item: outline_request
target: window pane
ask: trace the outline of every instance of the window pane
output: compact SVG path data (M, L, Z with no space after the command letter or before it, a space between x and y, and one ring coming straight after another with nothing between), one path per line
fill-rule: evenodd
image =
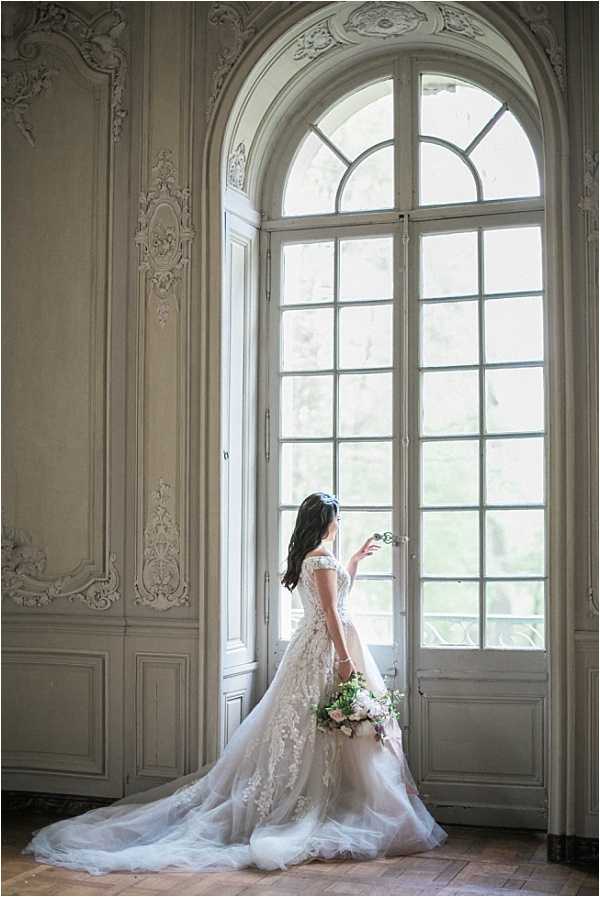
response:
M479 586L477 582L429 582L422 582L422 633L421 642L423 647L479 647Z
M539 176L536 159L529 139L521 125L511 112L505 112L469 155L477 169L483 183L483 195L485 200L514 197L540 196Z
M518 510L486 511L486 575L491 577L498 576L544 575L544 509L524 509Z
M336 155L318 136L311 132L305 138L291 166L284 193L283 214L287 216L333 212L335 208L335 198L339 182L346 168Z
M341 443L339 447L340 481L339 497L343 505L392 505L392 459L391 442L368 442L366 443Z
M344 437L351 436L391 436L393 432L392 409L392 373L379 373L377 374L358 374L340 375L339 380L339 434Z
M369 155L361 162L348 178L342 194L340 207L342 211L353 211L392 208L394 204L394 151L392 146L385 146Z
M489 582L486 588L486 646L491 648L528 649L543 649L545 644L544 625L544 582Z
M392 530L392 511L351 511L344 508L340 513L340 558L344 563L348 562L352 554L370 537L376 532L381 533ZM393 560L391 544L380 542L381 548L373 555L360 562L360 574L391 573Z
M289 544L295 525L298 509L280 511L279 520L279 555L277 561L277 568L280 579L287 567L287 555Z
M542 290L542 262L541 231L539 226L502 228L483 231L484 243L484 292L489 293L536 291Z
M393 586L391 581L356 580L348 597L348 608L351 615L363 640L368 644L389 645L393 644Z
M393 325L392 306L387 305L344 307L339 310L339 356L341 368L382 367L392 366L393 343L392 338Z
M486 456L487 504L529 504L544 503L544 438L497 439L486 440Z
M340 276L339 297L341 301L349 301L393 298L393 273L392 269L393 247L393 237L379 237L379 238L340 240Z
M333 435L333 376L307 376L305 377L284 377L281 382L281 438L308 437L327 437Z
M453 435L477 433L479 429L479 420L478 399L479 391L477 371L444 371L422 373L421 430L424 435Z
M542 360L544 351L543 342L543 310L541 297L516 298L518 297L504 299L487 299L484 304L485 318L485 341L486 361L491 363Z
M420 206L477 201L477 191L475 179L467 164L455 153L446 147L424 141L420 141L419 170L419 202Z
M453 302L422 304L421 354L423 366L440 366L474 364L479 362L478 321L478 301Z
M474 440L427 442L422 443L422 505L475 505L479 503L479 440Z
M423 563L422 576L477 576L479 572L479 531L477 511L422 511L422 551Z
M317 124L319 128L351 162L365 150L382 141L393 138L393 108L392 81L388 79L371 84L357 91L334 105Z
M287 311L282 312L282 370L299 370L330 369L333 365L333 309L328 308Z
M286 244L283 248L283 304L333 301L333 275L334 249L333 242L314 242L310 243Z
M437 298L477 294L478 289L477 262L477 232L462 232L458 233L423 235L421 239L421 298Z
M330 494L333 490L332 449L331 443L286 443L281 446L280 484L280 504L288 504L299 505L307 495L317 491L324 491Z
M542 367L494 369L485 372L486 392L486 430L490 433L504 433L540 431L544 429L543 371Z
M420 134L439 137L464 149L482 129L500 107L500 101L480 87L452 76L434 73L422 73L421 78Z

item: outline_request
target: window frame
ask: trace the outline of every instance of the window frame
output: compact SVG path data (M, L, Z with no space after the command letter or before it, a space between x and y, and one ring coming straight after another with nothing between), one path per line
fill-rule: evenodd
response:
M405 221L411 232L452 221L458 230L464 220L466 229L493 226L494 221L519 224L529 221L542 224L542 257L545 265L543 141L535 105L513 82L484 62L473 63L449 54L408 49L381 55L358 74L346 71L296 116L290 116L287 140L273 156L269 181L263 189L263 208L268 210L261 224L268 241L263 272L268 294L274 265L274 242L291 233L294 239L325 239L329 233L339 235L351 228L397 231L396 247L402 244L400 229ZM484 200L449 204L418 206L419 162L419 73L436 71L470 80L497 95L501 103L508 103L529 137L537 162L540 182L540 196L520 199ZM390 76L394 81L395 139L399 132L398 123L411 115L410 141L395 143L395 208L360 212L334 212L299 216L283 216L282 207L287 173L309 127L337 101L373 81ZM405 668L409 670L412 652L451 651L459 663L463 652L506 656L512 649L486 648L482 640L478 648L421 648L421 601L417 560L420 555L420 518L420 443L418 423L419 391L418 358L416 376L414 351L405 352L408 374L405 401L408 424L406 452L396 452L402 474L394 482L394 504L397 509L404 500L406 527L398 519L397 534L411 534L404 555L403 611L406 646ZM548 649L548 604L549 528L548 524L550 423L549 398L547 295L545 282L542 288L545 356L542 365L544 373L545 547L545 649L513 649L523 653L544 655ZM278 512L272 513L279 484L271 462L268 472L268 520L266 565L271 579L265 594L265 607L278 599L277 565L270 546L278 546ZM396 332L395 347L409 342L418 349L420 299L411 299L405 312L398 292L393 321L407 314L406 326ZM278 381L271 370L263 408L270 408L272 421L278 418ZM417 272L414 255L418 242L411 233L409 274L413 280ZM403 294L416 297L415 283L408 283ZM403 500L399 493L399 478L408 492ZM408 482L408 471L419 472L414 483ZM395 428L394 438L403 443L403 434ZM273 426L269 435L273 457ZM482 513L484 493L480 494L480 517ZM484 617L480 617L480 632L485 625ZM480 586L479 612L483 612ZM395 402L394 421L399 413ZM400 368L394 359L395 372ZM274 318L269 314L271 328Z

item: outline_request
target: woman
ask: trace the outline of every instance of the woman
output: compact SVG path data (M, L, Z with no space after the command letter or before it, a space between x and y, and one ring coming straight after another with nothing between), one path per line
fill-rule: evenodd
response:
M42 862L100 874L118 870L155 872L171 866L187 870L234 869L250 866L271 870L310 860L344 856L356 859L420 852L441 844L448 837L420 801L402 749L401 730L394 718L388 724L388 738L382 743L371 737L352 738L318 730L312 705L323 703L340 681L361 670L373 692L385 692L385 684L373 659L349 617L345 603L360 562L379 548L371 538L352 556L346 569L324 546L337 534L339 505L335 497L321 492L308 495L299 508L282 582L290 591L297 587L305 615L290 640L269 688L232 736L220 758L204 777L193 776L40 829L25 849Z

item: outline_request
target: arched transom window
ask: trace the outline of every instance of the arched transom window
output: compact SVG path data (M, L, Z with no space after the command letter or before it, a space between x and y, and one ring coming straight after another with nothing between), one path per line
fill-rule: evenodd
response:
M391 533L379 554L363 562L351 594L352 613L384 670L393 665L401 681L408 634L414 633L414 650L535 651L545 647L545 454L543 220L539 130L529 105L503 84L479 83L447 66L425 67L416 57L365 83L355 84L304 117L304 134L296 133L266 227L270 233L269 322L271 365L267 403L271 442L268 506L272 540L280 554L270 561L273 605L276 609L270 647L276 659L302 611L298 599L278 587L298 503L315 489L336 492L342 504L337 556L344 562L371 532Z

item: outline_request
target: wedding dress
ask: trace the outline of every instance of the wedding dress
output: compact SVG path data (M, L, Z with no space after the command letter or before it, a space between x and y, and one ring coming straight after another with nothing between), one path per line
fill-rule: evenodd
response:
M37 831L25 850L41 862L101 874L113 871L159 871L171 866L186 870L223 870L254 866L268 871L307 861L340 857L361 859L421 852L443 843L448 836L421 802L402 749L401 730L394 718L388 725L389 739L381 744L373 737L354 737L318 731L311 705L324 702L338 684L335 655L313 574L316 568L337 569L338 607L350 656L374 693L385 691L384 681L370 652L352 622L346 602L353 578L333 555L305 556L297 588L305 614L290 640L269 688L232 736L222 754L207 774L169 783L173 793L154 799L164 786L66 820L61 820Z

